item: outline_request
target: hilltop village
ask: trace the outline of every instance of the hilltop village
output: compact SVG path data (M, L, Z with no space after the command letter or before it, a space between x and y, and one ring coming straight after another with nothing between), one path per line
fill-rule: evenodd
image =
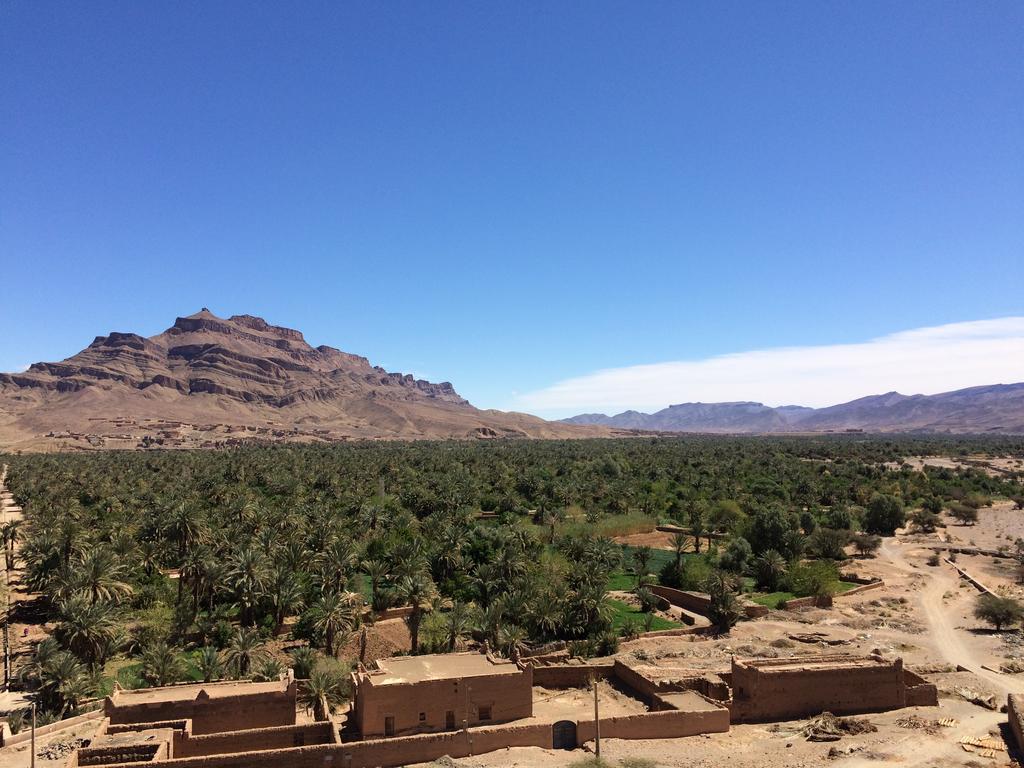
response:
M1020 631L1024 537L1021 447L1007 441L877 441L839 437L819 440L700 439L516 444L254 449L207 453L8 456L2 478L8 610L1 768L44 766L302 766L503 765L739 766L892 763L911 765L1008 765L1022 747L1024 640Z

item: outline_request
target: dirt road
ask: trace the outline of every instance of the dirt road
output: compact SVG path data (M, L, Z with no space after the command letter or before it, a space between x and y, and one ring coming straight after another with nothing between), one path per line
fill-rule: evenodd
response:
M955 592L959 584L959 577L942 566L928 569L926 587L920 592L920 600L929 628L927 635L934 650L950 664L962 666L988 683L1003 694L1024 692L1024 683L1010 676L992 672L982 668L982 661L950 621L950 612L944 604L944 596L950 592ZM885 558L897 569L906 573L922 572L909 563L904 555L901 542L887 538L880 549L880 555Z

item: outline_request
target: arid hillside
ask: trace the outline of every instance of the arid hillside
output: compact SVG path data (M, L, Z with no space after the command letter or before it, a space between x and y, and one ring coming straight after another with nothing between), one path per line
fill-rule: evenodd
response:
M450 383L433 383L373 366L367 359L327 346L311 347L299 331L271 325L259 317L240 314L223 320L205 309L193 315L179 318L165 332L149 338L128 332L99 336L83 351L59 363L36 363L23 373L0 374L0 449L57 450L66 448L213 447L253 439L313 441L329 441L353 438L420 438L579 437L609 434L608 429L552 423L525 414L478 410L461 397Z

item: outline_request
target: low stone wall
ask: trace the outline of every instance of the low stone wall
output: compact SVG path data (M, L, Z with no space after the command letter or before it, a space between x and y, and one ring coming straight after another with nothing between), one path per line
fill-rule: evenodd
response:
M788 610L797 610L814 607L823 608L827 608L833 606L833 597L829 595L822 595L820 596L809 596L785 601L779 605L781 609Z
M880 588L884 586L884 581L879 579L863 583L856 587L837 594L833 596L833 599L837 599L849 597L863 592ZM843 581L848 581L844 577Z
M1011 694L1008 697L1007 708L1009 728L1013 734L1018 750L1024 750L1024 694Z
M333 742L334 725L329 722L252 729L214 734L194 735L186 731L175 733L172 753L175 758L179 758L245 752L257 750L271 750L322 744L329 744Z

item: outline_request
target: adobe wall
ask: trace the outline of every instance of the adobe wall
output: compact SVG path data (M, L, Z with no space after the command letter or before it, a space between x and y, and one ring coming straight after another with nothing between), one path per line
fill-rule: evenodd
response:
M116 694L105 701L104 710L113 725L188 719L192 721L192 734L214 733L295 724L296 683L292 681L285 690L233 695L218 695L211 697L202 691L193 699L132 702L130 694Z
M938 706L938 693L937 686L914 673L904 669L903 676L905 691L905 706L909 707L916 706Z
M710 597L704 593L680 590L658 585L652 585L648 587L653 594L667 600L672 604L683 609L706 617L710 609ZM758 618L765 615L769 612L766 607L752 602L747 601L742 603L741 608L747 618Z
M456 758L496 751L509 747L532 746L552 749L552 725L548 723L518 725L507 725L461 731L372 740L358 742L228 754L173 758L160 763L161 768L322 768L387 768L434 760L446 755ZM724 709L695 712L670 711L601 719L601 736L624 739L674 738L712 732L726 732L729 728L729 712ZM577 723L577 745L593 740L595 731L593 719ZM123 763L119 768L153 768L152 762Z
M533 684L542 687L551 689L574 688L588 687L593 679L606 679L613 674L614 665L610 663L604 664L590 664L551 666L540 666L533 668Z
M650 585L649 589L652 593L667 600L672 604L685 610L706 616L710 607L710 599L708 595L696 592L685 591L658 585Z
M1024 694L1010 694L1008 697L1007 709L1009 726L1017 745L1018 750L1024 750Z
M826 710L836 714L852 714L887 710L906 706L902 660L865 666L844 665L840 659L828 667L819 661L811 665L812 659L807 659L808 666L802 667L799 659L780 661L779 666L786 664L786 668L772 668L771 663L763 663L764 669L732 661L732 713L734 722L751 722L793 719L814 715Z
M200 735L194 735L187 732L174 732L172 755L176 758L265 750L283 749L291 747L334 743L334 725L330 722L251 729L239 731Z
M601 737L606 738L635 739L653 739L676 738L707 733L728 732L730 727L730 714L728 709L722 708L713 710L690 712L671 710L618 717L600 718ZM595 720L580 720L577 725L577 744L580 746L595 739Z
M780 604L780 607L785 610L794 610L813 607L826 608L833 606L833 597L829 595L822 595L818 596L811 596L787 600Z
M363 739L385 736L385 717L394 717L394 735L442 731L446 729L447 712L452 712L455 728L462 727L464 720L471 726L480 723L480 706L490 707L490 722L501 723L530 717L532 713L534 675L531 667L527 666L518 674L501 674L378 686L366 683L356 686L355 722Z
M37 739L41 736L84 724L90 721L101 721L105 715L101 708L87 713L36 728L36 735ZM10 734L5 727L3 731L3 738L0 742L0 747L9 746L31 740L31 728L25 727L17 734Z
M463 757L516 746L535 746L550 749L552 745L552 726L548 723L524 725L509 725L454 732L427 734L340 744L310 746L270 751L253 751L241 753L169 759L160 763L161 768L300 768L388 768L437 759L444 756ZM119 768L153 768L153 762L124 763Z
M720 702L728 701L730 697L729 685L714 673L693 672L679 679L654 681L625 664L616 660L614 671L615 678L644 698L652 709L657 710L675 708L662 700L661 694L688 690L697 692L707 698Z

